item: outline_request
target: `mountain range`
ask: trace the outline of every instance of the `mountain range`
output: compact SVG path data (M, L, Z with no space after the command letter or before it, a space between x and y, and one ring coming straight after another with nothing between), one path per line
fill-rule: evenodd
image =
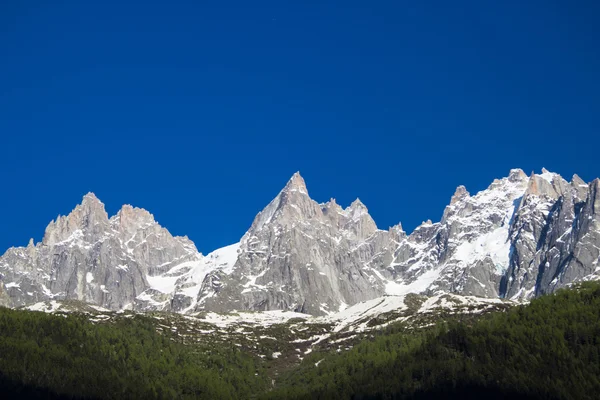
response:
M439 222L426 221L408 235L399 224L386 230L379 229L363 203L358 199L344 209L334 199L321 204L310 198L305 182L299 173L294 174L283 189L257 216L239 242L203 256L188 237L172 236L147 210L125 205L112 217L108 216L102 202L92 193L87 194L69 215L58 217L47 226L42 241L8 249L0 259L0 305L19 307L50 300L77 300L112 310L169 311L180 313L286 310L318 316L339 313L351 305L381 297L420 293L432 296L446 293L524 301L580 281L596 279L600 276L600 179L587 183L576 175L569 181L544 169L541 174L526 175L521 169L513 169L507 177L493 181L488 188L471 196L463 185L457 188Z

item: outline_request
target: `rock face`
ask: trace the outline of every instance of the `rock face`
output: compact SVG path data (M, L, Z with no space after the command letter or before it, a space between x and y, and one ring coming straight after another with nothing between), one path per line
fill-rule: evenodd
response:
M569 183L559 176L546 171L541 175L532 175L511 229L510 236L513 249L510 266L501 285L501 295L513 298L528 298L553 291L572 282L596 278L599 272L600 240L600 199L599 194L600 180L596 179L588 185L575 175Z
M376 266L381 267L391 260L388 232L379 231L364 205L358 199L344 210L333 199L324 204L319 204L310 198L302 177L297 172L273 201L257 215L251 227L241 240L238 257L232 274L217 278L218 286L212 286L207 279L203 294L207 297L204 303L198 303L199 309L226 311L233 309L268 310L273 309L288 309L316 315L337 311L346 305L378 297L385 293L384 281L367 266L382 259ZM209 275L209 280L214 281L214 275Z
M582 280L597 279L600 275L600 179L587 184L575 175L570 182L546 170L529 176L515 168L506 178L495 180L487 189L471 196L464 186L458 186L439 223L425 222L407 236L400 224L387 230L379 230L365 207L358 199L345 209L332 200L319 204L310 198L304 180L297 172L282 190L258 215L240 242L203 256L187 237L172 237L147 211L126 205L110 219L99 200L91 193L66 217L59 217L48 225L42 242L8 250L0 259L0 304L16 307L52 299L76 299L111 309L162 310L186 313L202 311L264 310L283 309L318 315L333 313L353 304L385 295L454 293L492 298L528 299Z
M42 242L35 245L32 240L26 248L11 248L0 259L0 274L13 306L19 306L50 299L75 299L111 309L136 308L143 306L143 295L151 285L153 277L162 275L175 265L199 259L199 255L193 243L186 238L171 236L168 231L157 224L151 214L144 210L126 205L116 215L109 219L102 203L91 193L84 196L83 201L67 216L60 216L47 227Z

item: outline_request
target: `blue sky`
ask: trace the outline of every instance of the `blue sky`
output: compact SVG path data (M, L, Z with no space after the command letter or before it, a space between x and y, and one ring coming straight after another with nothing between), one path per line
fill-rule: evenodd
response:
M187 234L203 253L239 240L256 214L273 198L297 169L304 176L311 196L319 202L334 197L344 206L359 196L382 229L401 221L409 232L424 219L438 220L456 187L463 183L472 194L517 166L529 173L544 167L569 177L575 172L588 181L600 175L600 6L598 2L568 1L340 2L324 1L282 2L210 1L26 2L10 0L0 3L0 133L3 141L0 162L2 226L0 233L0 252L13 245L25 245L30 237L40 241L46 224L58 214L67 214L89 190L95 192L113 215L124 202L146 208L174 234Z

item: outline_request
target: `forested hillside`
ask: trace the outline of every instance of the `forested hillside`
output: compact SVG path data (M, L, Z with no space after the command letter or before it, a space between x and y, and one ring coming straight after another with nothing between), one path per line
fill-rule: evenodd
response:
M452 398L595 399L600 391L600 283L585 283L579 287L536 299L531 304L483 316L470 323L446 322L416 330L397 322L374 335L370 333L357 345L347 351L314 352L306 357L299 366L277 364L281 374L277 376L268 367L279 360L259 358L233 343L189 342L185 344L167 329L158 329L156 318L126 314L107 322L91 321L89 315L75 313L52 315L36 312L0 308L0 392L3 398L179 398L234 399L240 398L293 399L409 399Z
M345 398L360 399L492 398L571 399L597 399L600 392L600 284L586 283L576 290L566 290L534 300L529 305L516 307L505 313L497 313L484 317L470 327L456 323L442 324L425 333L413 334L398 332L393 328L372 339L364 341L349 351L338 355L314 355L311 360L305 360L301 368L292 372L278 389L268 394L266 398L315 399Z
M190 398L229 399L244 398L265 390L266 386L251 357L244 354L234 346L183 345L174 341L168 335L156 333L156 321L139 315L120 318L108 324L90 322L86 315L49 315L39 312L19 311L2 308L0 312L0 391L2 398L27 396L44 398L57 396L112 399L123 398Z

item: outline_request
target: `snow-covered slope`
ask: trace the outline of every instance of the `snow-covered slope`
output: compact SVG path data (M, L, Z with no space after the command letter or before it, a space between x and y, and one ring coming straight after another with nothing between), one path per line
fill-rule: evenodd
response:
M157 320L156 326L158 330L178 334L180 339L188 342L233 343L248 350L255 349L260 351L259 356L263 358L272 353L265 350L275 344L272 357L284 356L297 360L320 348L347 349L370 332L381 329L393 323L401 322L404 329L421 329L446 320L457 318L461 319L489 312L503 311L518 303L499 299L487 299L449 294L438 295L430 297L409 294L402 296L387 296L359 303L331 315L317 317L305 314L279 310L220 314L211 312L184 315L163 313L146 315ZM63 302L54 300L27 306L27 310L51 313L85 313L93 323L108 323L114 319L135 317L135 313L128 311L113 312L99 307L71 301Z

